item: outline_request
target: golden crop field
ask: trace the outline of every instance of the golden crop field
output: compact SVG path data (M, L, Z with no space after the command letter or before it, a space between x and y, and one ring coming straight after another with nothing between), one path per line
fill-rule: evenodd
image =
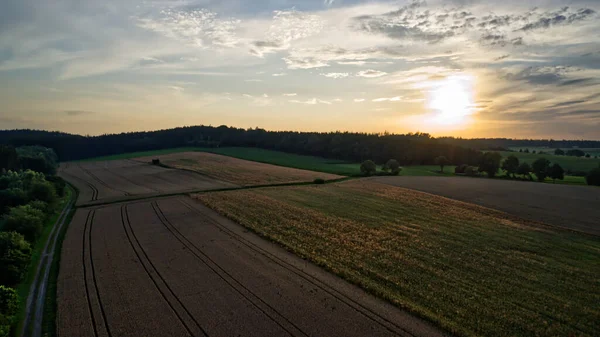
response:
M269 188L207 193L194 196L205 204L252 230L279 243L303 257L309 259L371 292L436 323L453 333L466 336L598 335L600 311L600 239L518 219L501 212L420 192L376 183L366 180L354 180L334 184Z
M159 156L161 163L170 167L194 171L215 179L228 182L242 186L262 185L286 183L306 182L310 182L318 178L329 180L341 178L343 177L332 174L292 168L244 160L221 155L203 152L185 152L181 153L176 153ZM151 161L151 157L135 159L142 161Z

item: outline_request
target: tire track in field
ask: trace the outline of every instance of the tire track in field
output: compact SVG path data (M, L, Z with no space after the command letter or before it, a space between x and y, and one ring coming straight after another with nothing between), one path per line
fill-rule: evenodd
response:
M79 164L77 164L80 169L84 172L86 173L93 179L102 185L109 189L124 193L125 196L129 196L131 195L129 192L112 187L105 182L99 178L89 170L85 168Z
M86 263L86 250L88 251L89 255L92 278L94 285L98 303L100 307L105 329L109 337L113 337L107 323L104 308L101 301L97 284L94 265L93 264L93 260L91 238L92 226L95 215L95 210L88 211L84 228L82 242L82 261L84 276L84 282L89 313L91 318L95 337L99 336L98 328L99 324L94 313L94 311L90 293L90 285L88 282L88 269ZM87 248L86 245L86 233L87 235Z
M159 286L157 281L152 276L152 274L142 259L131 238L132 236L141 251L145 257L148 263L154 272L160 279L165 286L178 303L204 336L208 337L208 334L177 296L157 269L152 262L137 237L131 225L127 208L127 204L121 205L121 221L128 240L133 250L140 262L140 263L155 286L158 291L190 335L191 336L197 336L187 324L163 291ZM131 233L131 237L127 229L128 226Z
M198 259L215 273L220 278L245 299L285 331L292 336L297 336L268 313L249 297L242 292L238 287L241 287L255 298L274 312L278 316L292 326L303 335L308 337L309 335L306 333L299 327L274 308L263 300L240 282L207 255L198 247L186 237L174 226L172 224L164 214L156 201L151 203L151 205L155 213L161 222L177 240L181 243ZM239 286L237 287L225 277L221 274L224 274ZM208 260L218 268L221 272L218 271L205 260ZM202 256L198 255L194 250L200 253ZM181 237L181 238L175 234L176 231Z
M98 192L97 188L86 180L76 176L63 170L61 173L75 179L76 180L78 180L82 182L89 187L92 191L92 197L91 201L95 201L98 200Z
M340 301L372 321L382 326L389 331L395 334L399 332L389 327L391 326L401 331L403 334L415 337L417 336L394 322L386 318L374 311L366 307L357 301L332 288L317 278L311 275L306 273L297 267L291 264L271 253L267 251L236 233L225 226L220 224L208 215L192 206L180 198L179 200L186 207L207 219L211 224L229 234L231 237L252 250L268 258L278 265L295 274Z

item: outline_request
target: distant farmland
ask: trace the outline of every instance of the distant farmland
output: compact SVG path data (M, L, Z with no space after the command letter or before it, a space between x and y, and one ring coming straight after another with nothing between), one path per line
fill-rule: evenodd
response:
M521 162L527 162L531 164L536 160L540 158L546 158L552 163L557 163L563 167L566 170L587 172L600 166L600 159L568 156L558 156L553 154L553 150L546 150L547 153L543 154L539 154L516 152L500 152L504 158L513 155L517 156Z
M241 186L245 186L275 184L305 182L311 182L315 179L319 178L329 180L343 178L340 176L331 174L273 165L239 159L231 157L211 153L199 152L185 152L165 155L159 157L161 163L170 167L189 171L193 171L216 180L229 182ZM136 158L135 161L146 162L151 161L152 157Z
M597 320L600 315L600 284L596 281L600 270L597 263L600 259L600 241L595 237L570 232L528 222L498 211L411 190L379 184L366 180L355 180L327 185L282 187L198 194L194 196L207 205L258 233L279 243L301 256L321 265L372 292L433 321L455 334L492 336L567 335L593 336L598 334Z

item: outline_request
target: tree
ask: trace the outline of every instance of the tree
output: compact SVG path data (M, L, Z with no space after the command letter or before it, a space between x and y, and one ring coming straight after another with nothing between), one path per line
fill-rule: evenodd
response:
M4 231L15 231L23 235L27 241L34 242L38 238L42 231L45 217L43 212L29 205L24 205L12 208L11 208L9 212L5 217Z
M519 159L514 155L510 155L503 161L501 169L506 172L507 175L514 177L514 176L517 171L519 167Z
M37 200L45 202L51 205L56 199L56 193L54 187L50 182L44 181L37 181L32 183L29 189L29 196L31 200Z
M531 169L530 165L526 162L524 162L520 164L517 170L517 174L524 176L529 176L527 177L531 178L530 173L531 173Z
M10 337L10 330L13 320L17 313L19 304L18 295L15 289L5 287L0 285L0 337Z
M593 169L586 175L586 181L588 185L600 186L600 167Z
M393 175L397 175L400 173L401 169L400 165L398 161L394 159L391 159L387 161L387 163L383 166L387 169L385 170L390 170L390 173Z
M368 176L376 174L377 167L375 163L371 160L366 160L361 164L360 169L362 174Z
M440 169L443 174L444 170L444 166L445 166L451 163L450 162L445 156L437 156L434 161L436 165L440 166Z
M579 149L573 149L566 151L566 155L568 156L583 157L585 154L585 152Z
M585 156L587 158L591 158L591 156L588 152Z
M497 173L499 169L502 158L501 154L497 152L485 152L482 157L479 166L479 172L486 172L489 178L494 178Z
M558 179L559 180L564 180L564 176L565 172L563 168L557 163L555 163L550 167L549 171L549 175L552 180L553 178L553 182L554 182Z
M0 145L0 172L4 171L15 170L19 167L18 159L18 155L14 147L4 145Z
M556 150L555 148L554 154L557 155L563 155L566 153L561 149L557 148Z
M18 233L12 231L10 232L0 232L0 285L14 286L21 281L25 274L31 258L31 245L25 240L24 236Z
M529 149L525 149L524 152L525 153L529 153L530 152Z
M550 161L545 158L540 158L533 162L532 167L532 171L540 182L545 180L545 178L549 176L550 162Z

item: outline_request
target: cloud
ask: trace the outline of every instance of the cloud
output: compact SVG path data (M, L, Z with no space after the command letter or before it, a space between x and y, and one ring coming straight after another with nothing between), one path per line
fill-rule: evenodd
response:
M297 96L297 93L284 93L283 96L292 97Z
M274 77L280 77L285 76L288 74L284 73L275 73L271 75Z
M64 113L69 116L77 116L93 114L96 113L91 111L85 110L65 110Z
M303 104L307 105L311 105L322 104L331 105L332 103L328 101L322 100L316 98L312 98L312 99L306 101L292 100L288 101L291 103Z
M387 73L382 71L374 70L370 69L368 70L361 71L355 74L357 75L355 76L369 78L374 78L383 76L387 75Z
M283 58L289 69L308 69L326 67L330 65L323 61L316 58L311 57L302 59L303 58L286 57L288 58Z
M363 102L366 100L362 98L359 99L354 99L353 101L358 103L359 102Z
M519 30L528 31L538 29L545 29L553 26L557 26L571 24L580 21L585 20L595 15L597 13L593 10L588 8L583 8L578 10L574 12L570 11L568 7L565 7L557 11L550 13L545 13L535 21L522 26Z
M394 97L388 98L377 98L372 100L372 102L386 102L384 101L394 102L401 101L402 99L402 97L398 96Z
M243 81L247 82L263 82L263 80L259 79L247 79Z
M347 73L321 73L320 75L330 78L336 79L345 78L349 76L349 74Z

